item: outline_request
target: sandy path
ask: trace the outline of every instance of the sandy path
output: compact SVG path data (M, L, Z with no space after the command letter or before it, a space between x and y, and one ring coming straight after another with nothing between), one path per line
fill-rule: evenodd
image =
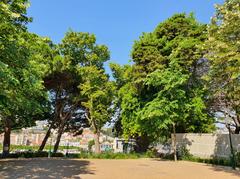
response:
M188 162L180 161L182 162L160 161L151 159L121 160L81 160L59 159L20 159L16 160L0 160L0 179L42 179L55 178L60 179L64 178L83 179L240 179L240 171L234 171L227 167L219 167L197 163Z

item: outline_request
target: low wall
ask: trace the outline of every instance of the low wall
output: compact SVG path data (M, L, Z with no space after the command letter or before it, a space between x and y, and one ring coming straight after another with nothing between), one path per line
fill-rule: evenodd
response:
M186 147L192 155L204 158L215 157L229 157L231 153L229 138L229 134L195 134L191 133L183 134L180 133L176 134L177 147L178 149L181 147ZM238 134L232 134L232 141L233 147L235 150L240 152L240 135Z

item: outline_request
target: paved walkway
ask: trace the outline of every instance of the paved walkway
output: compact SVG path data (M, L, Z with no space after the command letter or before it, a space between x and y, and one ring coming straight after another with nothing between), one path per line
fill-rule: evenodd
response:
M144 179L240 179L240 171L234 171L227 167L219 167L197 163L187 162L181 161L177 162L165 161L150 159L106 160L81 160L59 159L38 159L24 159L4 160L0 160L0 178L3 179L51 179L64 179L68 178L77 179Z

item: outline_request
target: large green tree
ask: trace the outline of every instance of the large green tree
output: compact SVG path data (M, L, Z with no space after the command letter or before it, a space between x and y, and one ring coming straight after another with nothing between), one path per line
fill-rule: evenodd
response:
M224 4L216 6L216 15L213 17L208 29L208 39L205 44L204 47L206 51L206 58L208 58L210 63L210 71L206 78L209 83L209 89L211 89L212 109L215 112L222 112L226 118L231 118L233 123L235 126L235 133L240 133L240 30L239 26L240 22L240 0L226 0Z
M99 140L101 129L106 123L111 121L112 114L113 110L112 103L113 105L114 96L114 92L115 92L113 83L110 81L108 75L106 74L105 73L104 69L99 68L95 66L89 66L84 68L80 69L80 73L82 74L84 81L85 82L80 85L81 93L81 94L85 99L83 103L82 101L82 105L86 108L86 117L88 120L91 127L92 128L95 135L95 151L96 153L100 153L100 144Z
M203 68L206 61L203 57L203 53L198 46L203 43L206 38L206 25L198 23L195 19L193 15L177 14L159 24L157 28L151 33L144 33L139 40L134 43L132 54L133 62L131 76L130 74L131 81L124 84L120 90L122 91L121 102L121 122L123 126L123 134L127 137L135 137L140 144L144 140L146 145L154 141L161 136L168 136L172 131L173 124L175 124L177 132L210 132L213 128L213 119L208 114L205 102L207 96L207 92L204 88L204 82L201 78L206 69ZM147 147L141 146L145 151Z
M123 130L122 125L123 120L121 120L124 115L123 114L123 113L127 113L129 108L127 108L127 107L123 101L131 99L127 97L124 98L125 94L130 94L134 93L134 89L132 87L133 75L132 66L130 65L126 65L122 66L116 63L110 63L110 67L112 72L112 75L115 80L116 93L116 97L113 104L115 113L114 116L113 120L114 126L114 135L116 136L120 136L123 134ZM130 125L131 127L131 123L127 123ZM125 110L126 108L126 112Z
M81 88L78 86L84 83L86 78L92 78L87 73L85 74L80 73L81 69L93 66L100 69L103 69L103 65L105 61L109 59L109 53L107 47L103 45L96 44L96 38L93 34L78 32L68 31L60 44L53 46L52 54L48 63L50 67L47 75L44 79L45 86L51 95L50 94L50 99L52 103L53 113L51 118L49 121L49 128L39 150L43 150L47 140L50 135L52 128L57 129L57 139L54 148L54 152L57 152L61 137L64 131L70 131L79 134L79 129L81 129L85 123L85 117L83 117L85 112L85 106L81 104L86 99L80 95L81 93Z
M42 85L43 81L42 79L45 71L45 65L39 65L38 61L43 58L42 51L39 47L40 44L45 44L45 40L34 34L28 32L25 26L30 20L26 15L27 1L24 0L20 1L1 1L0 4L0 73L1 79L0 83L1 87L0 92L0 121L3 128L4 135L3 148L3 156L7 155L9 152L11 130L34 125L35 118L42 116L44 112L48 109L47 100L47 96Z

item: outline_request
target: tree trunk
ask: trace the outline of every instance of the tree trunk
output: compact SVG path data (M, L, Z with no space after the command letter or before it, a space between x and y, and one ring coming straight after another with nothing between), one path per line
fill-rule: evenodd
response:
M240 132L240 126L236 126L234 133L237 134L239 134Z
M236 127L234 132L235 134L239 134L240 132L240 116L238 115L237 114L235 125L236 123Z
M134 150L137 152L141 152L139 153L146 152L149 148L150 142L149 137L145 134L144 134L141 136L136 137L136 145L134 146Z
M176 133L175 124L173 124L173 133L172 137L173 139L172 144L173 142L174 157L174 161L177 161L177 152L176 139Z
M42 142L40 147L39 147L38 151L42 151L43 150L45 146L47 141L51 134L51 129L53 128L55 121L53 121L49 127L49 128Z
M101 152L100 149L100 141L99 143L100 132L96 132L95 135L95 153L100 153Z
M11 127L9 123L10 122L6 122L4 129L4 135L3 146L3 150L2 157L7 157L9 155L10 147L10 139L11 131Z
M55 142L53 153L56 153L58 149L62 134L63 134L65 125L65 121L62 125L61 123L58 130L58 134L56 140L56 144Z

